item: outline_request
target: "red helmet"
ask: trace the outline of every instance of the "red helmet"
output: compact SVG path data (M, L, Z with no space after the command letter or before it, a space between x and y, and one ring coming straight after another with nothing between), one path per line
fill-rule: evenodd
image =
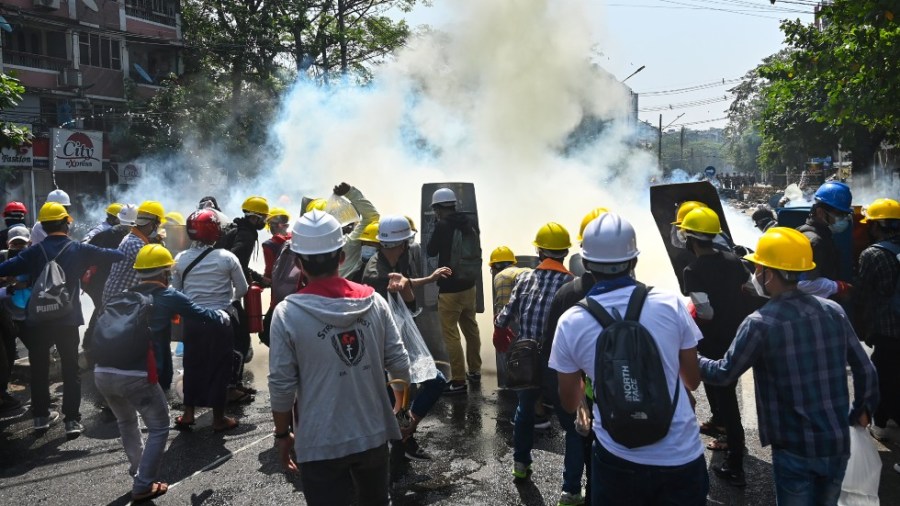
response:
M194 212L189 216L186 223L187 233L190 239L208 244L216 243L221 235L221 223L217 213L209 209L202 209Z
M27 211L26 206L22 203L17 201L13 201L6 205L3 211L3 216L6 217L10 216L12 214L21 214L23 218Z

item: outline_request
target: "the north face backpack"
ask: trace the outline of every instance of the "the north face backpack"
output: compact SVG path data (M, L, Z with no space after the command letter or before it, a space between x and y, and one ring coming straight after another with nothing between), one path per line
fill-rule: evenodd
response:
M648 291L646 286L638 284L631 295L624 319L617 312L612 316L596 300L586 297L577 304L586 309L603 327L596 344L594 393L596 403L601 416L602 426L616 442L628 448L635 448L652 444L662 439L668 434L681 388L679 379L676 383L674 398L670 397L664 368L657 345L648 330L638 322Z
M540 344L536 340L530 339L520 339L512 344L507 352L506 388L513 390L519 390L540 387L542 383L541 350Z
M482 274L482 254L479 233L476 227L471 224L467 224L454 230L451 243L449 266L453 273L453 278L466 282L475 282Z
M31 296L27 308L27 319L36 322L44 322L56 320L69 314L73 309L73 295L77 296L79 294L70 294L66 286L66 274L56 260L72 243L70 240L53 259L49 258L42 243L38 244L46 260L45 265L33 283Z
M150 320L153 307L153 296L142 293L128 290L113 295L107 302L97 320L93 335L92 356L97 365L128 370L137 364L145 364L152 336L150 328Z
M892 241L882 241L873 245L878 248L889 252L894 255L895 259L900 266L900 245ZM900 277L898 277L893 294L890 299L890 309L896 314L900 315Z

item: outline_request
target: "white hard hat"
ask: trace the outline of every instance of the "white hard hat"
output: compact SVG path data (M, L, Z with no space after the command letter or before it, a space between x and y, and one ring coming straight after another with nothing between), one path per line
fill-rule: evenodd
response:
M582 249L582 258L589 262L609 264L622 263L635 259L639 254L636 243L636 235L633 227L628 221L613 213L608 212L592 220L586 227L583 234Z
M409 222L405 216L398 215L381 216L378 226L378 237L379 241L382 245L394 243L399 243L407 240L415 235L412 231Z
M294 225L292 229L291 243L290 247L293 252L303 255L313 255L329 253L339 250L344 246L346 240L343 234L341 224L331 214L315 209L302 215Z
M22 225L16 225L8 229L8 235L7 242L10 243L17 241L28 242L31 238L31 234L29 230L26 226Z
M47 201L52 202L56 202L64 206L70 206L71 204L69 195L64 191L59 189L55 189L48 194Z
M133 204L124 204L120 210L117 216L121 224L131 226L135 226L138 212L137 206Z
M457 198L455 194L451 189L447 188L440 188L433 193L431 205L433 206L441 204L454 204L457 202Z

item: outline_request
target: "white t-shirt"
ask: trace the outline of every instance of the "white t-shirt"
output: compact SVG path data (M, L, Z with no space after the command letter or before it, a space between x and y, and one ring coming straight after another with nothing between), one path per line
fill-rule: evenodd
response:
M703 453L698 424L683 383L668 435L658 442L647 446L631 449L616 443L602 427L599 410L595 404L593 428L601 445L615 456L641 465L670 466L684 465L696 459ZM647 298L639 320L653 337L658 347L668 383L670 394L674 397L676 382L679 372L679 350L695 348L702 335L679 297L672 293L652 289ZM550 368L563 373L575 373L583 370L594 384L594 366L596 341L602 326L585 310L576 306L566 311L560 319L556 330L549 363ZM629 286L593 297L609 311L614 308L624 315L634 286Z

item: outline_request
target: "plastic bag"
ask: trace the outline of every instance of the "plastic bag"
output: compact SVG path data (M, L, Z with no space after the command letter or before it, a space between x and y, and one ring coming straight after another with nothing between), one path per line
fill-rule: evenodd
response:
M326 203L325 211L330 214L338 220L342 226L359 221L360 219L358 212L351 202L345 197L332 194L329 198Z
M875 506L879 505L878 493L882 463L875 444L865 428L855 425L850 428L851 452L842 484L840 497L838 501L839 506Z
M437 369L433 358L429 351L409 309L397 293L390 293L388 299L393 318L399 330L410 361L410 373L411 383L416 384L435 378L437 374Z

